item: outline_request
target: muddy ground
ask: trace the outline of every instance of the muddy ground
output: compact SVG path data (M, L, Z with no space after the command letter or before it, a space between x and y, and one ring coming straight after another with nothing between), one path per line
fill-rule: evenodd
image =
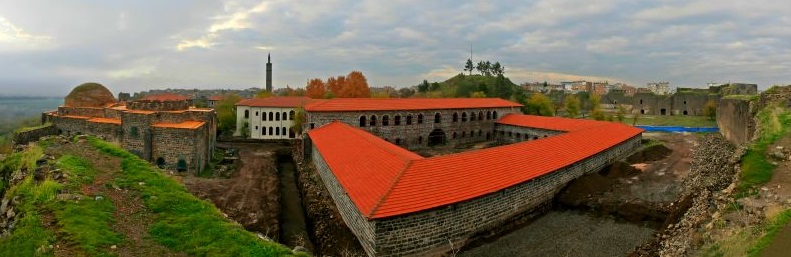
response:
M653 238L658 228L662 226L678 206L672 206L679 196L683 179L690 169L692 149L697 145L699 136L694 134L670 133L645 133L644 138L661 142L640 153L634 155L622 162L616 163L597 173L589 174L570 183L556 198L554 210L486 244L461 253L461 256L620 256L629 255L636 247Z

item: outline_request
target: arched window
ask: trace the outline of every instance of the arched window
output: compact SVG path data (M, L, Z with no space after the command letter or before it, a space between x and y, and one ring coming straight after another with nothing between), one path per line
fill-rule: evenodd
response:
M274 129L275 131L275 135L278 136L280 135L280 130L279 129L275 127Z
M471 112L470 115L470 121L475 121L476 119L476 114L475 112Z
M281 134L285 136L286 134L287 136L287 131L286 127L282 127L281 130Z
M384 115L382 118L382 126L388 126L389 124L389 117L388 115Z
M401 145L401 139L400 138L396 138L395 140L395 144L397 145Z
M461 121L463 122L467 122L467 113L465 112L463 112L461 117Z
M375 115L371 115L370 120L370 126L376 126L376 117Z
M478 116L478 120L480 120L478 121L483 120L484 116L482 111L479 111Z
M492 117L494 118L492 119L497 119L498 117L498 115L496 111L493 111Z
M516 137L517 139L521 139L521 133L516 133Z
M406 117L406 125L412 125L412 118L414 118L410 115L409 115L407 116Z
M263 113L263 111L261 117L262 121L266 121L266 117L267 117L266 113Z
M452 139L456 139L457 137L457 132L453 132L452 137Z
M491 118L491 111L487 111L486 118L486 120L490 120Z
M394 125L397 126L401 124L401 117L400 115L396 115L395 117L394 115Z
M482 136L482 130L479 129L478 134L479 137Z
M367 122L366 121L366 116L360 116L359 121L359 126L361 127L365 127Z
M255 113L256 118L257 116L258 118L259 113L257 110Z
M278 121L280 120L280 114L281 113L277 112L275 114L275 120Z
M268 120L270 120L270 121L274 120L273 112L269 112L268 116Z
M423 116L422 114L418 114L417 122L418 124L422 124L423 122Z
M269 135L273 135L273 127L269 127L268 135L269 133Z
M284 120L288 120L288 117L286 112L282 112L282 119Z
M640 104L643 104L643 100L641 98L639 101Z
M245 110L244 113L244 117L245 119L249 118L249 110Z
M466 137L466 131L463 131L461 136L462 138Z
M163 157L159 157L158 159L157 157L156 163L158 168L164 168L166 164L166 163Z
M452 122L458 122L458 113L454 112L452 116Z
M263 126L265 127L262 127L262 135L267 135L266 132L267 127Z
M434 117L434 123L441 123L441 117L440 113L436 113Z
M289 113L288 118L289 116L289 120L294 120L295 111L293 110L292 109Z

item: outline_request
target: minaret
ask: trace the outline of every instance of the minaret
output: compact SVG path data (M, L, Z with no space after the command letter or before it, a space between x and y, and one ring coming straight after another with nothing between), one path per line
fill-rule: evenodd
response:
M272 87L272 71L271 54L268 54L268 61L266 65L266 89L268 92L272 92L273 88Z

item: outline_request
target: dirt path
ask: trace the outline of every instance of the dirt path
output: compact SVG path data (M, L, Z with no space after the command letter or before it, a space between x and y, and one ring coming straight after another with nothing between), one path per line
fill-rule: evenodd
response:
M773 160L778 163L771 180L763 187L767 190L762 190L761 194L767 197L769 201L766 208L766 216L771 217L784 210L791 207L791 160L791 135L787 135L776 143L768 147L767 155L772 156ZM771 257L780 256L788 256L788 248L791 243L791 223L787 223L785 227L778 232L773 242L761 252L761 256Z
M231 218L241 224L248 230L259 232L271 238L277 240L280 232L278 218L280 212L279 191L277 172L275 164L276 158L274 149L271 145L259 144L242 144L234 143L233 148L239 149L240 164L232 178L228 179L212 179L193 177L184 177L182 181L191 193L202 199L208 199Z

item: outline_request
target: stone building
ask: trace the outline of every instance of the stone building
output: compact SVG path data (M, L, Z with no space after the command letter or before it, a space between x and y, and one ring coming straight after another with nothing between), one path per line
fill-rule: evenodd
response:
M721 98L728 95L741 94L748 94L753 95L757 94L757 84L733 83L709 87L708 89L688 88L677 88L676 92L672 94L656 94L652 92L638 92L631 96L626 95L624 91L612 91L602 97L601 105L605 109L615 109L617 105L623 105L634 113L653 115L694 115L699 116L704 114L705 105L710 101L718 103Z
M77 87L65 98L64 105L58 107L57 112L46 113L61 132L68 135L79 134L89 134L99 136L111 141L119 142L123 148L150 162L156 163L159 167L180 171L199 172L203 170L213 154L217 123L216 112L212 109L193 108L186 97L170 94L152 95L142 99L125 103L117 103L110 92L104 86L94 83L87 83Z
M244 136L248 138L259 139L291 139L302 138L298 131L293 129L295 124L295 117L298 112L304 111L303 107L309 104L324 101L321 99L313 99L306 97L271 97L267 98L253 98L243 100L236 104L236 111L237 119L236 130L233 136Z
M477 109L471 103L456 105L446 102L442 106L431 106L425 101L415 110L407 108L414 105L383 104L378 108L363 104L359 107L349 106L351 100L343 100L330 105L320 104L309 106L310 121L315 127L308 132L312 161L344 219L369 256L438 255L448 253L453 245L462 246L477 234L481 234L513 221L540 213L541 207L550 205L554 195L570 181L588 172L594 172L638 148L643 130L617 123L522 115L510 110L508 101L481 100ZM439 114L438 128L452 132L465 132L461 121L443 121L448 115L473 110L501 114L478 121L480 114L476 114L476 121L486 123L487 131L500 140L512 144L454 154L424 158L393 143L392 136L417 137L429 130L431 119L424 119L422 124L408 129L420 132L391 132L380 128L389 128L394 125L380 126L384 114L390 117L410 115L432 116L431 111ZM370 125L371 114L377 116L373 129ZM390 140L381 139L380 135L390 136ZM323 112L312 112L311 108L317 108ZM407 110L395 109L396 105ZM440 103L447 99L435 99Z
M501 117L511 113L519 113L520 104L497 98L460 98L438 99L414 98L337 98L311 104L305 107L307 114L305 125L306 131L337 121L356 126L394 144L413 150L425 147L444 145L453 146L457 144L479 142L493 139L495 121Z

